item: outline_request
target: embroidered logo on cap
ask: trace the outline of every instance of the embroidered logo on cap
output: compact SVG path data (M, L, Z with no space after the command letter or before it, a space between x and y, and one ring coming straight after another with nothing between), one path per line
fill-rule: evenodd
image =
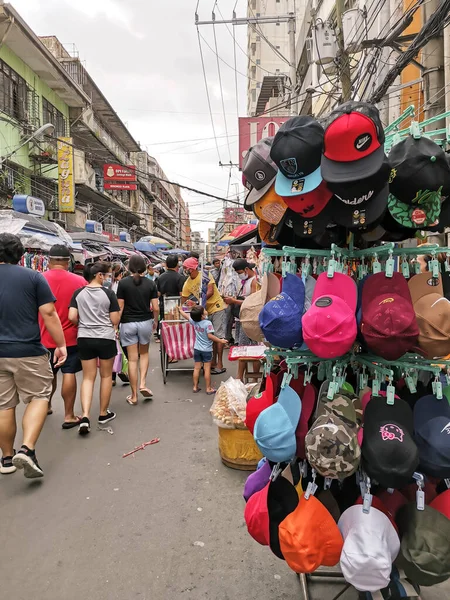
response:
M297 162L296 158L290 158L286 159L280 160L280 165L282 169L291 175L295 175L296 174L298 169Z
M353 226L361 226L365 224L366 222L366 215L365 210L355 210L353 213Z
M437 278L431 278L427 280L427 284L430 286L435 287L439 285L439 279Z
M257 170L254 175L256 180L260 181L264 181L266 178L266 174L261 170Z
M395 439L403 443L404 436L404 432L401 428L394 424L386 424L380 428L381 438L382 436L383 441L390 441Z
M445 433L444 432L448 434L449 436L450 434L450 422L442 429L441 433Z
M370 146L372 142L372 138L371 134L367 133L366 133L359 136L358 137L355 141L355 149L361 152L366 151Z
M305 180L303 179L299 179L301 180L293 180L291 187L291 192L299 192L303 191Z
M388 181L389 184L391 184L395 178L397 174L397 170L394 168L392 168L390 173Z
M379 305L390 303L394 302L395 301L394 298L386 298L380 302Z
M355 197L352 199L345 199L340 196L336 194L335 193L336 197L344 203L348 205L358 205L367 201L373 196L374 192L374 190L372 190L367 193L368 194L364 194L358 198L359 197Z
M332 303L332 299L329 297L321 297L323 298L319 298L315 303L315 306L322 308L323 307L327 307L331 305Z
M417 225L421 225L426 221L427 217L426 213L421 209L417 208L412 212L411 217L412 222Z

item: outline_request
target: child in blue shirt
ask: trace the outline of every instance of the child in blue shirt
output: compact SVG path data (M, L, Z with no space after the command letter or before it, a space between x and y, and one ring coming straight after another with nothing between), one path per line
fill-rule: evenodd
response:
M203 365L206 388L206 394L209 395L215 394L217 390L211 387L211 366L213 346L213 342L225 344L229 342L225 339L221 339L214 335L214 328L212 322L207 319L207 313L204 307L200 305L192 306L190 314L180 310L181 315L188 320L195 330L194 357L193 392L197 393L202 390L198 386L201 369Z

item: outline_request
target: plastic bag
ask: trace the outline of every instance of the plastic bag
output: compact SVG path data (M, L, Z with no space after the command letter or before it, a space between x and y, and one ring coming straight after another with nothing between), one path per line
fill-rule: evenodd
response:
M213 422L220 427L228 429L245 429L246 407L246 403L248 392L245 385L239 380L230 377L227 381L221 384L215 395L213 403L211 407L210 412L213 417Z
M129 376L128 375L128 364L129 366L128 360L122 348L121 347L122 357L122 363L121 374Z

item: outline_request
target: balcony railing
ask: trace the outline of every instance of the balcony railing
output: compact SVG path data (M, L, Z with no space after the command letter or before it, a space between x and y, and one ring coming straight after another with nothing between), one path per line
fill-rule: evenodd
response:
M108 132L107 132L96 118L92 109L88 108L82 112L81 120L86 127L99 139L101 143L111 151L111 153L115 155L122 164L127 164L129 161L127 153L122 150L120 146ZM76 128L76 123L73 127Z

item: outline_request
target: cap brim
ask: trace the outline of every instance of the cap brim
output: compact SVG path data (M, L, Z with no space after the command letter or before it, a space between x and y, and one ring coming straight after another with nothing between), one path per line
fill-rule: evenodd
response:
M333 221L337 224L353 230L363 230L374 223L379 224L384 216L387 206L387 201L389 193L389 187L387 183L378 194L365 202L355 205L347 204L341 201L338 197L334 196L331 201L333 209Z
M316 189L321 183L323 179L320 167L312 173L303 178L296 178L292 179L285 177L281 171L278 171L275 180L275 190L277 194L283 197L290 197L308 193ZM297 186L295 182L303 183ZM298 192L294 187L298 187Z
M244 201L244 209L251 210L251 206L257 202L258 200L264 196L273 184L276 178L277 177L273 177L267 184L258 190L254 187L250 190L246 197Z
M332 183L351 182L367 178L377 173L381 167L385 158L384 147L381 146L371 154L357 161L347 162L340 162L332 161L322 154L321 169L321 173L324 180Z

